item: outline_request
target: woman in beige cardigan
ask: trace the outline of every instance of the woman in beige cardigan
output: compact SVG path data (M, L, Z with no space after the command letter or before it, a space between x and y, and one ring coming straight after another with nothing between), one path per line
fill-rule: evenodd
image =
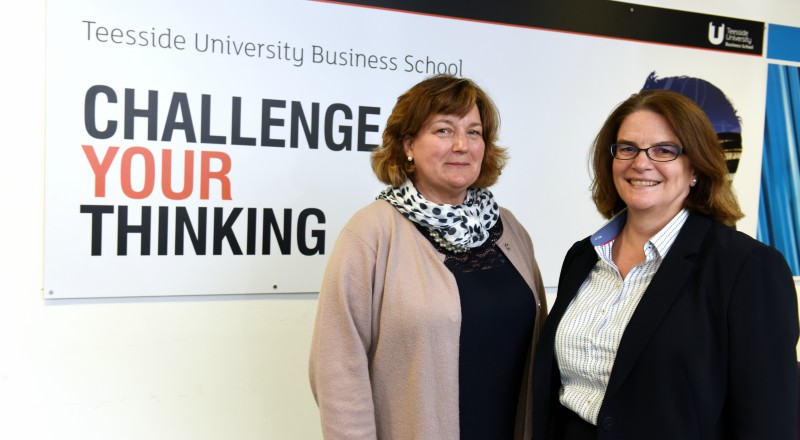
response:
M506 150L496 145L500 115L489 97L471 80L441 74L422 81L400 96L383 132L383 144L372 153L372 167L379 180L389 185L373 202L355 214L341 232L328 261L321 289L310 359L310 383L320 411L325 439L436 439L530 439L531 356L547 311L543 286L529 234L509 211L499 207L487 187L495 183L506 160Z

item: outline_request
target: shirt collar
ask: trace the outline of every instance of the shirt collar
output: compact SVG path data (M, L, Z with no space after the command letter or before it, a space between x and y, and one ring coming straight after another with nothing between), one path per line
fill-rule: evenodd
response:
M682 209L666 225L649 240L656 249L661 257L664 257L674 242L678 232L688 218L689 213L686 209ZM606 245L615 239L621 231L627 220L627 208L625 208L611 219L590 237L591 244L596 247Z
M627 208L625 208L611 219L590 237L591 243L594 246L601 246L615 239L622 229L625 224L627 217Z

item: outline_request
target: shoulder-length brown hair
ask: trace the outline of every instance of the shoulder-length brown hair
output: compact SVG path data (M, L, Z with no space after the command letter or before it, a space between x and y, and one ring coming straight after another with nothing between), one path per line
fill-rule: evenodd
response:
M644 90L632 96L617 106L608 117L595 139L590 160L593 176L591 188L593 200L599 212L608 219L626 207L616 190L612 174L612 158L609 147L617 141L619 128L626 117L637 111L648 110L663 116L677 136L695 174L698 182L691 189L683 205L688 210L708 216L730 226L744 216L729 181L724 153L712 125L704 111L691 99L677 92L665 90Z
M507 160L507 153L505 148L496 145L500 122L499 112L488 95L471 80L448 75L437 75L426 79L412 87L399 97L389 117L382 135L382 144L371 152L371 163L373 171L380 181L394 187L401 186L408 177L413 180L415 168L407 159L404 149L404 138L416 136L431 116L438 114L465 116L476 105L480 115L485 149L479 176L470 187L483 188L493 185L497 180Z

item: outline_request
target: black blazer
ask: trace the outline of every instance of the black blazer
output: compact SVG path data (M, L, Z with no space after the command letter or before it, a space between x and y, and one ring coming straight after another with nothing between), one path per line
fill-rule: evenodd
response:
M690 215L644 294L622 336L597 423L597 439L644 440L710 440L721 439L796 440L798 395L796 346L798 335L797 297L790 269L779 252L741 233L701 215ZM554 354L555 332L566 309L599 258L588 238L576 243L567 253L560 273L557 298L542 331L535 357L533 407L533 440L551 439L561 380Z

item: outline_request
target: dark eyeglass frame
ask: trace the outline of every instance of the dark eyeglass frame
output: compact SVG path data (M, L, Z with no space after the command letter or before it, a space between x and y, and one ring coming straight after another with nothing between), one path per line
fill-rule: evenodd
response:
M633 160L643 151L644 151L649 160L656 162L668 162L676 160L680 155L684 153L685 148L674 144L664 144L656 145L646 148L641 148L625 143L615 143L610 145L610 151L613 158L619 160ZM672 147L677 148L677 152L674 158L664 160L655 158L650 155L650 150L654 148L662 148L665 147ZM635 148L638 150L635 155L629 158L622 158L617 156L617 149L621 146L629 148Z

